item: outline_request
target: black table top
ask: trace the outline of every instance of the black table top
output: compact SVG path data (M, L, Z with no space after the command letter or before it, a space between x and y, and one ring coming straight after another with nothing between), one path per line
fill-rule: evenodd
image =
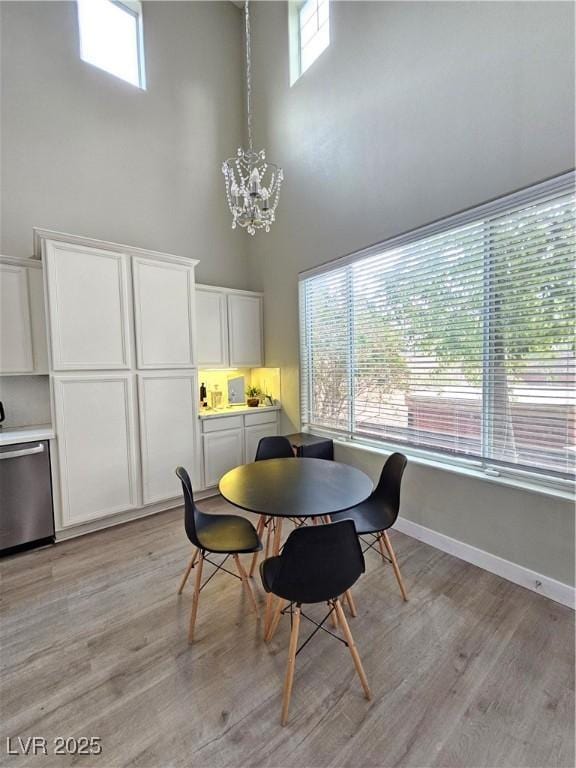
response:
M309 517L330 514L348 509L362 502L371 494L373 486L368 476L356 468L337 462L311 458L283 458L255 462L235 468L222 477L219 484L220 493L229 502L243 509L262 514L283 517Z

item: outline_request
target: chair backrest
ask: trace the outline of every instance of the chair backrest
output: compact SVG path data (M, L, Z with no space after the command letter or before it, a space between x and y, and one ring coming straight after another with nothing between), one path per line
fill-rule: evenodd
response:
M391 526L398 516L400 507L400 497L402 476L407 465L407 457L400 453L393 453L388 458L384 464L378 484L372 495L372 497L385 505L388 519Z
M178 466L175 471L182 484L184 498L185 514L185 529L188 537L192 544L200 548L202 548L197 536L197 525L200 516L203 516L195 506L192 487L189 475L185 468Z
M295 456L290 442L285 436L268 436L260 439L258 445L255 459L256 461L280 458L290 458Z
M299 603L310 603L323 602L340 596L353 585L365 570L364 559L353 520L344 520L324 525L300 527L294 530L287 539L281 555L281 564L276 578L271 586L274 593L291 601Z

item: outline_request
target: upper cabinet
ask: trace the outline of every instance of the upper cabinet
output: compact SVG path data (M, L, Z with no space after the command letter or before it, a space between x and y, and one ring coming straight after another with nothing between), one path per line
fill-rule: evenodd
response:
M42 280L42 263L33 259L17 258L0 256L0 374L34 374L47 372L47 349Z
M46 241L44 251L45 267L47 271L48 305L51 334L52 366L55 371L73 370L126 369L131 368L130 322L131 314L131 301L129 285L129 258L126 254L94 247L87 247L73 243Z
M195 287L194 272L196 260L75 236L36 230L37 246L45 264L52 371L156 369L181 369L195 367Z
M199 286L196 293L196 307L198 350L198 366L206 368L225 368L258 367L263 365L262 295L258 293L208 286Z
M196 321L198 365L207 368L229 368L228 339L227 296L223 291L200 288L196 292Z
M234 368L245 367L260 367L263 363L262 348L263 344L262 321L262 296L252 296L241 294L229 294L228 299L228 316L229 336L230 366Z
M195 365L194 336L194 266L180 263L174 263L138 257L133 259L133 275L135 310L137 364L140 369L177 368L188 368Z

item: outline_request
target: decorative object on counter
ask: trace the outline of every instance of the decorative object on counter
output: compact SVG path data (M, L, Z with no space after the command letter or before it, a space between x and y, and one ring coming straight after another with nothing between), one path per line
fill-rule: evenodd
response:
M246 67L246 86L248 150L238 148L236 157L228 158L221 167L225 178L227 203L233 216L232 228L239 226L246 229L250 235L254 235L257 229L264 229L267 233L275 219L275 211L278 203L281 185L284 177L282 169L273 163L267 162L264 149L257 152L253 150L252 122L251 40L250 25L249 0L244 2Z
M268 394L267 394L265 395L264 396L264 405L269 406L273 406L274 404L274 402L272 396Z
M251 386L246 389L247 401L247 405L250 407L258 407L262 393L261 389L259 387Z
M211 405L212 409L216 410L222 407L223 394L219 387L219 384L214 384L214 388L210 393Z
M228 401L229 405L237 405L245 403L245 380L244 376L238 376L229 379L227 383L228 387Z
M2 427L2 423L5 419L5 412L4 407L2 402L0 400L0 430Z
M207 390L204 382L202 382L200 388L200 401L201 407L206 408L208 407L207 396Z

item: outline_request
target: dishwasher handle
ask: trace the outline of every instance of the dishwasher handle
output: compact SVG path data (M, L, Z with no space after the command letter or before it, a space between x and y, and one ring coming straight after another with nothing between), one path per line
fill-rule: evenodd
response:
M30 455L39 454L44 452L44 447L43 443L39 443L31 448L27 449L23 449L14 451L0 452L0 460L18 458Z

